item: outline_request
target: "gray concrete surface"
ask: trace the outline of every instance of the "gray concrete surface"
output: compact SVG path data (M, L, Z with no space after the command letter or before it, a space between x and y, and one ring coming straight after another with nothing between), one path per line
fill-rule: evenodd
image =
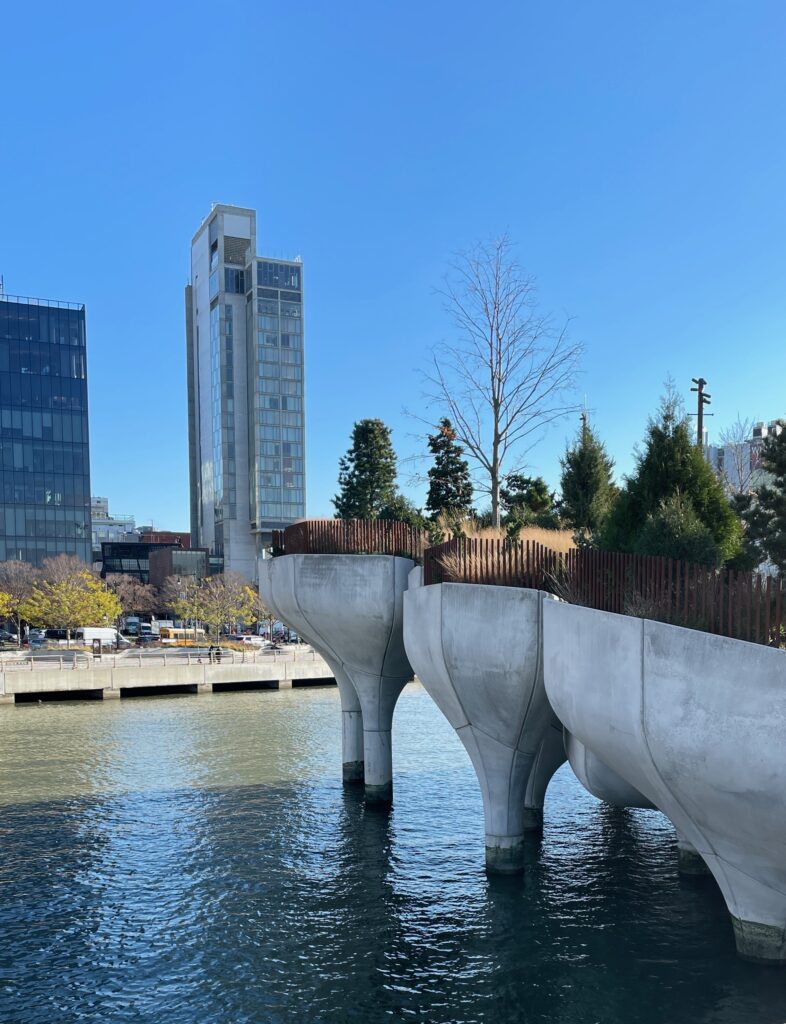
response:
M96 661L86 658L80 660L75 668L69 661L61 668L55 664L50 667L40 662L25 667L21 664L12 668L6 665L0 673L0 703L13 704L17 695L52 694L67 694L82 691L102 691L104 699L120 695L121 690L126 691L173 686L196 687L195 692L210 692L213 686L267 684L272 688L291 688L293 680L319 683L332 679L333 673L325 661L314 652L303 652L298 655L243 660L239 654L234 661L225 654L220 664L170 657L148 658L120 657Z
M544 607L544 671L546 688L553 707L570 733L669 817L677 829L681 843L693 846L717 881L732 916L738 951L742 956L769 963L786 963L786 652L673 626L554 602Z
M493 873L511 873L524 869L524 832L541 824L543 799L549 779L565 758L562 741L562 729L547 700L542 677L542 607L553 600L537 591L472 584L419 585L413 574L413 585L404 596L404 639L407 653L420 681L456 731L473 763L481 787L485 818L487 870Z
M383 555L286 555L259 561L260 591L272 610L319 651L334 670L342 699L344 777L357 772L362 761L366 796L369 801L387 803L392 799L392 718L398 695L413 673L404 650L402 635L402 599L413 560Z

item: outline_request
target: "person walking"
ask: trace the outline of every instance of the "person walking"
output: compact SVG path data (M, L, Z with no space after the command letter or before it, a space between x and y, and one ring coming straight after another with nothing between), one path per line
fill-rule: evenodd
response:
M208 661L212 664L214 660L214 648L212 644L210 644L208 652Z

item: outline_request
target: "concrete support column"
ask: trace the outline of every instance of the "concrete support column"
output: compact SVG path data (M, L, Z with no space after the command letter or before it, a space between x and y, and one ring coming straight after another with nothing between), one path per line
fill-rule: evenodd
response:
M404 636L407 653L420 681L453 727L469 755L480 785L484 808L486 869L490 873L510 874L524 870L524 833L541 828L543 802L549 779L565 759L561 727L546 698L542 674L542 605L547 596L534 590L473 584L442 584L412 588L404 595Z
M120 689L115 689L107 687L102 690L102 695L104 700L111 699L119 699L121 695Z
M363 735L363 745L365 761L365 796L368 802L383 804L392 802L392 722L396 701L407 680L401 676L389 677L359 670L350 666L344 666L353 685L362 709Z
M677 867L680 874L688 876L705 876L710 874L709 868L694 846L677 830Z

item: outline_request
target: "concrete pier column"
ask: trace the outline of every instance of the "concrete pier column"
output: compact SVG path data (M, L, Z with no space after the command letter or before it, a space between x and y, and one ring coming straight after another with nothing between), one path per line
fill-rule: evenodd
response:
M544 607L544 678L551 704L568 730L671 820L678 833L681 862L695 868L700 857L717 882L729 910L739 955L765 963L786 965L786 753L782 739L786 730L786 656L783 651L696 630L554 602Z
M489 873L515 873L524 869L524 835L541 826L543 800L548 782L565 757L561 727L546 698L542 674L542 605L552 599L533 590L473 584L441 584L411 588L404 596L404 637L407 653L419 679L458 734L469 755L478 778L483 799L486 839L486 866Z
M403 648L402 601L408 575L415 563L410 559L383 555L287 555L259 562L260 591L273 610L322 654L334 673L341 694L342 712L343 777L346 782L365 780L367 800L376 803L389 803L392 798L391 726L397 697L413 673Z
M711 874L705 862L694 846L677 830L677 867L680 874L688 876L705 876Z

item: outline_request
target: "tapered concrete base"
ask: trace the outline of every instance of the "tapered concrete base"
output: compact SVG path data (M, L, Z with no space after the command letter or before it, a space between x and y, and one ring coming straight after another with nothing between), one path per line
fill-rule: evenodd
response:
M367 803L375 805L391 805L393 797L393 787L392 781L376 785L366 783L364 791L365 799Z
M365 760L364 764L365 780L365 797L369 803L392 803L393 790L392 779L392 755L391 734L390 730L364 730L364 742Z
M740 956L747 960L759 963L780 966L786 964L786 934L783 929L776 926L740 920L732 915L732 920L737 951Z
M352 783L362 783L364 780L364 761L351 761L342 763L342 779L345 784Z
M541 831L543 827L543 807L525 807L523 813L523 827L526 832L534 832Z
M710 871L706 863L696 849L688 842L681 837L678 837L677 852L677 865L678 871L681 875L697 877L710 875Z
M524 872L524 841L522 836L493 836L487 835L485 853L486 873L494 875L510 875Z

